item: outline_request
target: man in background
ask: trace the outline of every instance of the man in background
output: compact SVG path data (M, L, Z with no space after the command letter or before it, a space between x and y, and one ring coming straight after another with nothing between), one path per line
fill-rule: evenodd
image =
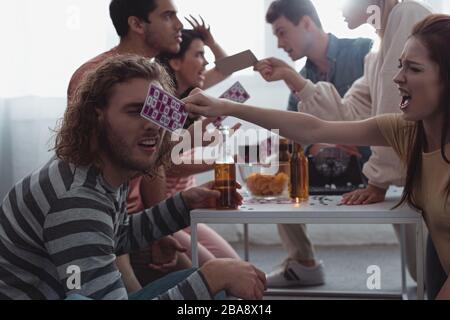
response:
M364 58L372 48L372 40L363 38L351 39L340 39L330 33L325 32L317 12L311 0L275 0L270 6L266 15L266 22L272 25L273 32L278 40L278 47L286 52L294 62L306 57L306 64L299 74L315 83L322 81L330 82L335 86L339 93L343 97L352 84L364 74ZM268 275L268 287L277 287L308 286L320 285L324 283L324 272L322 263L316 260L313 246L307 234L305 225L278 225L278 230L283 244L289 255L283 264L281 268ZM306 153L315 156L321 149L330 147L339 148L350 155L354 155L366 161L370 154L370 149L366 147L344 146L334 146L317 144L306 147ZM297 112L299 102L294 93L289 96L288 110ZM256 66L255 71L261 71L264 66L264 60ZM276 64L276 59L272 58L265 60Z

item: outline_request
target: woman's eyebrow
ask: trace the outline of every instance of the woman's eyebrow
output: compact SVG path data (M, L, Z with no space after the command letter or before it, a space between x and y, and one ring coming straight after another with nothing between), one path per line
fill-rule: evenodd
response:
M412 64L413 64L422 66L423 64L419 62L409 59L405 59L402 61L411 65Z

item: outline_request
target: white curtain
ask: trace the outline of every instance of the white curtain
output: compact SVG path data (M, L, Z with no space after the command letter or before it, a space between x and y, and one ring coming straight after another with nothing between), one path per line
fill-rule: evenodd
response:
M17 181L48 161L52 153L47 151L52 147L52 132L66 107L66 90L70 77L77 67L95 55L112 47L117 40L108 16L108 8L109 0L14 0L16 1L0 1L0 27L2 31L2 46L0 64L0 200Z
M0 97L40 96L45 97L64 97L69 79L78 66L90 58L112 46L116 41L113 28L108 16L108 0L16 0L12 1L0 1L0 27L2 31L2 46L0 64Z
M52 139L53 133L57 119L63 115L66 98L48 98L24 97L22 98L6 99L0 100L0 197L1 199L14 184L22 178L47 162L53 153L48 151L52 148L53 143Z

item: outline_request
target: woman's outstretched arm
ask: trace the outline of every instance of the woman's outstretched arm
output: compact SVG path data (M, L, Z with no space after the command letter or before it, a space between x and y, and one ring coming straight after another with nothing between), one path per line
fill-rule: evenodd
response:
M191 96L184 100L187 106L189 112L209 117L228 116L233 116L253 123L267 129L278 129L281 135L304 144L323 143L354 145L389 146L378 127L376 118L361 121L349 122L333 122L320 120L319 118L303 113L274 110L249 106L236 103L227 100L210 97L206 95L200 90L194 90Z
M224 49L220 45L215 39L212 34L210 27L205 23L204 19L200 15L201 24L194 16L190 15L190 19L186 17L185 18L195 31L199 32L203 36L203 40L206 46L208 46L214 55L215 60L217 61L228 56ZM205 81L203 87L205 90L213 86L226 79L228 75L224 75L217 67L215 67L207 71L205 75Z

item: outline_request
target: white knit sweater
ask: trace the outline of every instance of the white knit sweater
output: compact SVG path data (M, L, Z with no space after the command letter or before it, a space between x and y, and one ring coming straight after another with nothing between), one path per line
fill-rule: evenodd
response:
M420 3L413 1L403 1L394 7L389 16L380 51L376 53L369 53L365 61L365 68L363 77L355 82L343 99L331 83L321 82L314 84L309 81L303 90L298 93L299 103L299 111L314 115L322 119L332 121L349 121L362 120L377 115L389 113L399 113L400 97L396 86L392 80L398 71L399 60L406 42L410 35L415 24L431 14L431 10ZM373 147L371 159L365 164L363 171L368 178L370 184L386 189L389 185L404 185L405 170L398 157L391 148L381 147Z

